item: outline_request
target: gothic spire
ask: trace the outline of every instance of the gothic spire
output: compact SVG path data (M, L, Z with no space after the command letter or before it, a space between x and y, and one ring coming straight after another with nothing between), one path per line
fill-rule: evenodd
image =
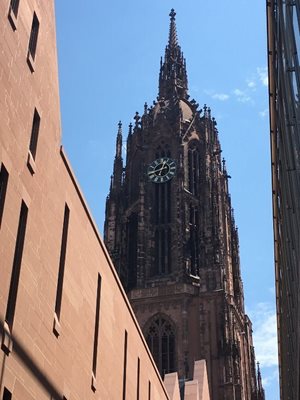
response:
M113 189L120 189L122 180L123 167L122 152L122 124L120 120L118 124L118 129L116 141L116 150L114 164L113 172L112 185L111 185Z
M118 130L116 142L116 154L115 158L122 158L122 125L121 121L119 121L118 126Z
M173 8L169 14L170 18L169 38L167 47L166 47L164 60L161 64L159 78L159 98L170 99L174 97L185 99L188 99L188 86L185 60L181 51L181 49L178 43L176 25L175 18L176 14Z
M258 361L257 366L257 373L258 391L258 397L257 395L258 400L265 400L265 395L262 383L262 378L261 376L260 365Z
M173 8L169 14L170 18L170 23L169 36L169 40L168 45L169 49L174 49L178 46L177 37L176 25L175 20L176 13Z

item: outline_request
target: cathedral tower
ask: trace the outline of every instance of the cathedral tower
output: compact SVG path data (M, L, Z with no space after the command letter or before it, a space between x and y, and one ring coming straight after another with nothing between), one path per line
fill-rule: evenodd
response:
M119 122L116 144L116 153L110 191L107 200L104 239L127 293L161 374L177 371L183 383L193 376L193 364L195 360L206 359L209 379L211 400L262 400L257 382L251 323L244 310L243 286L240 271L238 232L235 223L228 186L228 176L225 161L221 159L221 150L216 123L207 105L200 110L196 101L189 99L186 62L178 42L175 21L175 11L171 10L168 43L160 66L158 99L149 107L145 103L143 115L136 113L134 126L130 124L127 140L126 162L123 167L122 152L122 126Z

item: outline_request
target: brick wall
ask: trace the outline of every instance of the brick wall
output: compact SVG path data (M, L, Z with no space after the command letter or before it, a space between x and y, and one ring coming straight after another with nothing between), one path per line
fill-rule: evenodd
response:
M0 232L0 315L1 337L0 366L0 397L9 400L11 394L13 399L88 399L167 399L167 393L150 356L135 318L81 193L64 151L60 146L61 137L54 11L53 0L20 0L18 10L14 12L17 3L9 0L2 0L0 5L0 163L2 172L0 200L3 204ZM97 293L99 301L99 330L95 341L95 332ZM21 204L27 209L27 219L20 222ZM63 230L66 204L69 210L68 222ZM38 128L34 122L35 111L40 119ZM138 361L139 365L139 397L137 397L138 375ZM32 54L32 45L36 40L36 50ZM125 350L125 336L127 336L127 345ZM101 276L101 291L98 285ZM32 33L33 17L35 25Z

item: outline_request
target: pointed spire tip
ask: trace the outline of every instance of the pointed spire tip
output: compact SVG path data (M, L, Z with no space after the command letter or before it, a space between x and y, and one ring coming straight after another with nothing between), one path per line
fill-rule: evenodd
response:
M169 39L168 46L170 50L174 50L178 45L177 40L177 36L175 18L176 13L173 8L169 14L170 18L170 22L169 35Z
M176 13L174 9L172 7L170 14L168 15L172 18L170 18L172 22L173 21L175 20Z

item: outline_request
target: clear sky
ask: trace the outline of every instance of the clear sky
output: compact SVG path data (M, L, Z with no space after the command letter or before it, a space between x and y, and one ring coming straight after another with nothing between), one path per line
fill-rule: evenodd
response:
M114 154L118 120L123 121L123 134L126 139L128 126L137 110L142 114L144 102L151 104L157 97L159 62L167 42L169 26L169 14L171 7L176 10L178 39L187 61L189 93L201 106L205 103L212 108L212 114L217 120L221 143L228 171L231 176L230 189L237 224L239 228L241 262L245 293L246 309L254 324L254 342L257 359L261 364L267 400L279 400L276 337L270 165L266 44L266 2L259 0L217 0L212 1L194 0L134 0L86 1L56 0L57 38L61 103L63 144L100 231L103 231L105 199L108 192Z

